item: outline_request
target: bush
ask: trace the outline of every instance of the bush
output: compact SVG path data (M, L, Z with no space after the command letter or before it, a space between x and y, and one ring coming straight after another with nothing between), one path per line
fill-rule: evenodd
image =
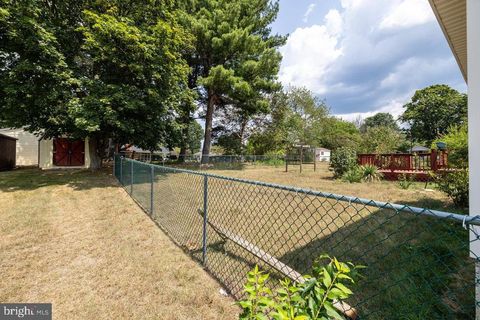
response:
M376 166L372 165L365 165L360 167L360 171L362 172L362 180L367 182L380 181L383 177L383 175Z
M439 190L447 194L452 200L456 206L463 208L467 207L469 202L469 173L468 169L437 175L436 179L437 187Z
M363 177L363 173L362 169L358 166L356 166L345 172L342 176L342 181L352 183L357 183L362 181Z
M357 270L362 266L355 266L350 263L343 263L334 258L324 255L315 261L311 276L304 275L305 283L292 283L288 278L280 282L280 288L273 292L266 286L270 274L259 271L258 266L248 273L245 289L246 298L238 303L243 310L240 319L247 320L270 319L300 320L315 319L344 319L338 307L342 305L342 301L354 294L347 286L354 282L354 278L358 275ZM320 264L324 260L328 260L327 266Z
M409 187L414 183L415 179L415 175L414 174L408 175L404 173L403 173L398 176L398 184L400 188L405 190L410 188Z
M447 134L443 135L432 143L432 148L436 148L436 142L442 142L446 143L448 152L449 152L448 159L449 163L452 167L461 168L466 168L468 165L468 127L467 123L463 123L465 124L450 127Z
M356 167L357 167L357 155L355 150L351 148L345 147L340 147L333 152L331 156L330 163L330 169L334 172L334 176L337 178L341 177L348 171Z

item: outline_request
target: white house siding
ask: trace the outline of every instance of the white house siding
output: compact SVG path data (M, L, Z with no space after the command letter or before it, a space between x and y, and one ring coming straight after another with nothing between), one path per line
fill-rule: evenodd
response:
M0 129L0 133L13 137L18 139L16 146L16 166L38 166L38 137L31 133L27 132L22 129L15 129L3 128L5 129Z
M315 153L316 155L316 160L319 161L329 162L330 161L331 151L327 149L325 149L319 148L321 149L316 149Z

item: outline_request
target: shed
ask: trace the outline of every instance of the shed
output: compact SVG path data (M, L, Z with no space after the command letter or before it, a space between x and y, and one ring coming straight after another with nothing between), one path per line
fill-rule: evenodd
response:
M17 139L16 148L16 166L38 166L38 137L34 134L27 131L21 128L0 128L0 133Z
M43 169L79 168L90 168L91 163L90 158L89 139L71 139L67 137L58 137L51 139L39 139L39 167Z
M0 171L5 170L13 170L16 166L16 145L17 139L0 133Z

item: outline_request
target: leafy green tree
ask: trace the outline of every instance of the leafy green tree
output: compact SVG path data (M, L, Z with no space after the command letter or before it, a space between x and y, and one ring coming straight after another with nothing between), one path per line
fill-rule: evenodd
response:
M366 132L362 136L362 141L360 147L360 151L364 153L375 153L379 154L384 153L391 153L397 151L398 147L402 145L406 138L397 130L391 127L381 126L377 126L368 128Z
M357 149L361 139L359 131L353 123L339 119L330 115L328 107L325 102L317 97L310 91L304 88L296 88L292 87L287 91L274 94L271 98L271 114L263 124L263 130L252 135L249 139L248 149L257 154L264 154L272 152L284 152L294 144L302 144L316 146L321 146L331 149L336 149L340 147L348 147Z
M365 118L360 126L360 130L363 134L364 133L370 128L379 127L386 127L391 128L397 131L401 130L400 129L398 125L393 116L389 113L385 113L379 112L381 113L378 113L373 116Z
M223 148L225 154L230 155L234 155L243 153L242 152L242 146L240 138L237 134L233 133L229 133L231 134L224 134L219 137L218 138L217 145Z
M147 149L155 148L159 143L172 144L169 138L175 127L174 111L178 106L186 87L185 82L189 69L181 54L188 46L191 39L178 24L176 12L170 1L155 2L110 0L96 1L79 1L75 0L55 1L3 1L0 17L0 38L2 42L0 58L0 117L4 126L23 127L32 132L41 132L48 138L63 135L79 138L89 137L93 166L98 167L106 144L110 138L119 143L133 143Z
M447 133L441 136L435 141L432 144L432 148L437 148L436 142L442 142L446 143L449 154L448 155L448 160L450 165L454 167L460 168L464 168L468 167L468 126L467 121L461 125L454 125L449 128Z
M201 141L203 137L203 129L200 124L196 121L192 121L188 127L188 137L187 141L188 143L188 147L191 153L193 154L199 151L201 147Z
M288 94L288 102L292 113L288 121L289 127L287 137L288 144L297 144L297 143L316 146L320 143L319 138L323 132L329 111L324 101L315 96L311 91L305 88L292 88Z
M328 119L328 109L324 101L315 96L312 92L304 88L298 88L292 87L287 91L274 94L271 98L271 115L264 124L264 130L251 136L249 140L250 147L258 154L264 154L277 151L284 151L296 144L311 145L315 146L319 145L321 136L324 129L325 123Z
M205 108L205 130L202 163L208 162L208 157L212 141L212 132L215 109L228 105L232 105L243 110L244 115L254 114L259 110L268 108L267 93L278 90L279 86L276 80L281 57L277 49L286 41L283 37L269 35L271 31L269 25L275 20L279 8L278 1L262 0L234 0L230 1L216 0L190 0L183 5L188 14L183 21L195 37L195 53L188 59L199 95L199 103Z
M346 147L351 148L356 150L361 140L361 137L359 131L356 126L352 123L344 120L333 117L329 117L326 121L324 125L323 130L319 139L320 143L318 144L326 148L333 150L337 149L341 147Z
M400 119L409 125L412 140L431 142L441 135L446 133L451 125L460 125L466 120L467 112L467 98L466 94L462 94L446 85L434 85L423 89L416 91L410 102L404 105L405 110Z

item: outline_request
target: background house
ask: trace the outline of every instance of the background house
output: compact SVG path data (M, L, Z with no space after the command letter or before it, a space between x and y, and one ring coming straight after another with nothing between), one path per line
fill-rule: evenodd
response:
M323 161L330 162L331 150L324 148L315 148L315 153L316 161Z

